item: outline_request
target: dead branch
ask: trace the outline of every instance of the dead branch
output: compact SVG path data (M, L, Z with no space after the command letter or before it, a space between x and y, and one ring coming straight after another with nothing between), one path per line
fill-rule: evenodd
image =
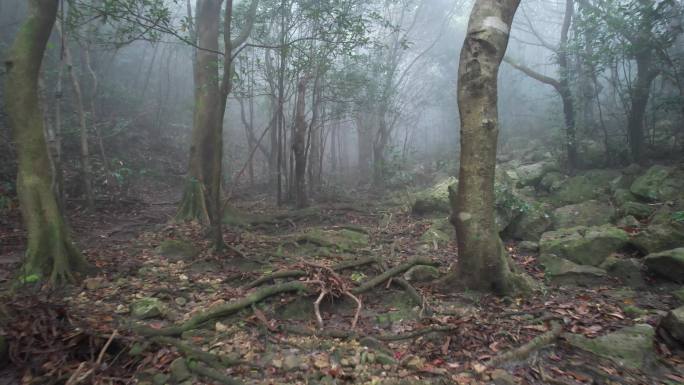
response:
M407 271L414 266L418 265L437 266L437 263L427 258L416 258L401 265L399 265L385 271L381 274L371 279L362 285L350 291L354 294L362 294L381 284L391 278L393 278Z
M163 336L153 337L152 341L161 345L170 345L176 348L181 353L189 358L203 362L213 368L219 370L242 363L243 362L232 358L203 351L179 340L175 338Z
M199 375L210 379L222 384L227 385L242 385L243 383L239 381L225 375L215 370L202 365L195 361L187 360L188 368L193 372Z
M496 367L508 362L522 360L528 357L533 352L540 349L556 340L561 334L563 329L560 323L556 322L551 322L551 330L536 337L527 343L519 347L501 354L491 359L487 364L489 367Z

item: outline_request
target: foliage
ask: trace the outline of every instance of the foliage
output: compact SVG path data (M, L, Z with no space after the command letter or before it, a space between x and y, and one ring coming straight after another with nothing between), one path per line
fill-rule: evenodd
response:
M684 223L684 211L677 211L679 212L674 212L672 215L672 219L675 221Z

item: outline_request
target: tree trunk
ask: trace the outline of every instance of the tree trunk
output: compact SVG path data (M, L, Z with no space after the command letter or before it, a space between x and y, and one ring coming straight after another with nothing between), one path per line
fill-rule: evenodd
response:
M569 79L570 75L568 47L568 35L574 13L574 0L566 0L566 9L561 33L560 44L558 52L558 61L560 73L558 91L562 99L566 132L566 146L568 165L569 170L576 169L578 164L577 151L576 126L575 110L573 97Z
M29 0L29 9L27 18L17 35L6 62L6 76L5 95L13 95L5 99L6 109L17 146L18 161L17 187L23 219L28 231L27 251L22 274L24 281L35 277L48 278L53 284L73 280L75 273L85 272L88 264L72 242L51 187L52 179L48 150L44 135L42 116L38 94L38 79L45 48L56 19L58 2L51 0Z
M628 132L631 154L634 162L641 163L644 161L644 149L645 139L643 129L646 110L649 98L651 83L655 76L651 68L652 59L650 49L645 52L640 53L636 58L637 68L637 77L631 91L631 106L628 121Z
M368 182L371 176L371 167L373 163L373 134L372 125L370 125L366 118L369 115L365 112L360 112L357 118L358 148L358 165L361 183L364 184Z
M322 86L321 86L323 74L320 68L317 72L314 82L312 94L312 117L309 126L309 147L308 151L309 157L308 178L310 194L316 192L320 185L320 169L322 148L321 147L321 121L320 117L321 111L321 100Z
M306 167L307 169L306 148L307 126L305 118L306 109L306 89L309 78L305 76L299 80L297 88L297 100L295 118L295 122L293 138L293 148L295 164L294 176L293 180L294 196L297 208L305 208L308 204L306 190Z
M461 144L460 175L457 198L452 200L452 220L457 232L459 254L457 274L449 285L504 294L516 291L523 281L514 274L495 225L494 197L494 183L497 141L499 129L497 103L497 77L500 64L508 44L510 27L520 0L477 0L470 16L467 35L460 56L458 84L458 99L461 127Z

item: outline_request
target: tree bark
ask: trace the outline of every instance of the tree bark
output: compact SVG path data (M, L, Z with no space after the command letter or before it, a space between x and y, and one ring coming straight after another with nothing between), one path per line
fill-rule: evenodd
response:
M51 187L52 179L47 145L44 134L42 116L38 93L38 80L45 48L56 19L58 2L51 0L29 0L28 16L17 35L6 62L6 74L5 95L13 95L5 100L6 109L17 146L18 162L17 187L24 223L28 231L28 240L25 260L22 275L25 282L30 277L49 278L53 284L74 280L74 273L86 272L87 262L73 244Z
M295 161L295 165L294 182L292 186L294 189L294 196L297 208L305 208L308 204L306 186L306 171L307 165L306 148L307 126L305 118L306 110L306 89L309 79L307 74L299 80L297 88L297 101L295 117L295 122L293 138L293 149Z
M499 131L497 103L497 77L500 65L508 44L510 27L520 0L477 0L471 14L466 37L460 57L458 80L458 99L461 127L460 177L457 197L452 202L452 220L457 232L459 255L456 276L450 284L454 286L462 285L469 289L490 291L503 295L518 290L522 280L515 276L496 229L494 205L494 182L497 140Z
M633 161L641 164L644 160L644 149L645 139L643 129L646 110L650 94L650 87L655 75L651 68L652 59L651 56L652 52L649 48L636 56L637 70L637 75L631 93L631 106L628 121L628 132L630 148Z

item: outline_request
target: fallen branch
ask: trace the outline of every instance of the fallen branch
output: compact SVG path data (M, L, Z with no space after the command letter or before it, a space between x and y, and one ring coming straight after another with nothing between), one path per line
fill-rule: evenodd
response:
M137 333L144 336L177 336L186 331L196 328L209 321L230 315L261 301L267 298L281 293L297 291L308 291L307 286L301 282L294 281L281 284L264 287L251 293L244 297L213 308L198 314L181 324L158 329L151 328L143 325L137 325L132 328Z
M175 338L163 336L153 337L152 341L161 345L170 345L176 348L182 354L191 359L201 361L217 370L224 369L241 363L241 361L224 356L203 351L194 347Z
M418 265L437 266L437 263L429 259L423 258L416 258L405 263L394 267L373 278L352 290L352 294L361 294L370 290L388 280L401 274L409 270L414 266Z
M560 323L556 322L551 322L551 330L536 337L527 343L519 347L501 354L491 359L487 364L488 366L493 367L501 366L503 364L512 361L517 361L525 359L533 352L540 349L556 340L561 334L563 329Z

